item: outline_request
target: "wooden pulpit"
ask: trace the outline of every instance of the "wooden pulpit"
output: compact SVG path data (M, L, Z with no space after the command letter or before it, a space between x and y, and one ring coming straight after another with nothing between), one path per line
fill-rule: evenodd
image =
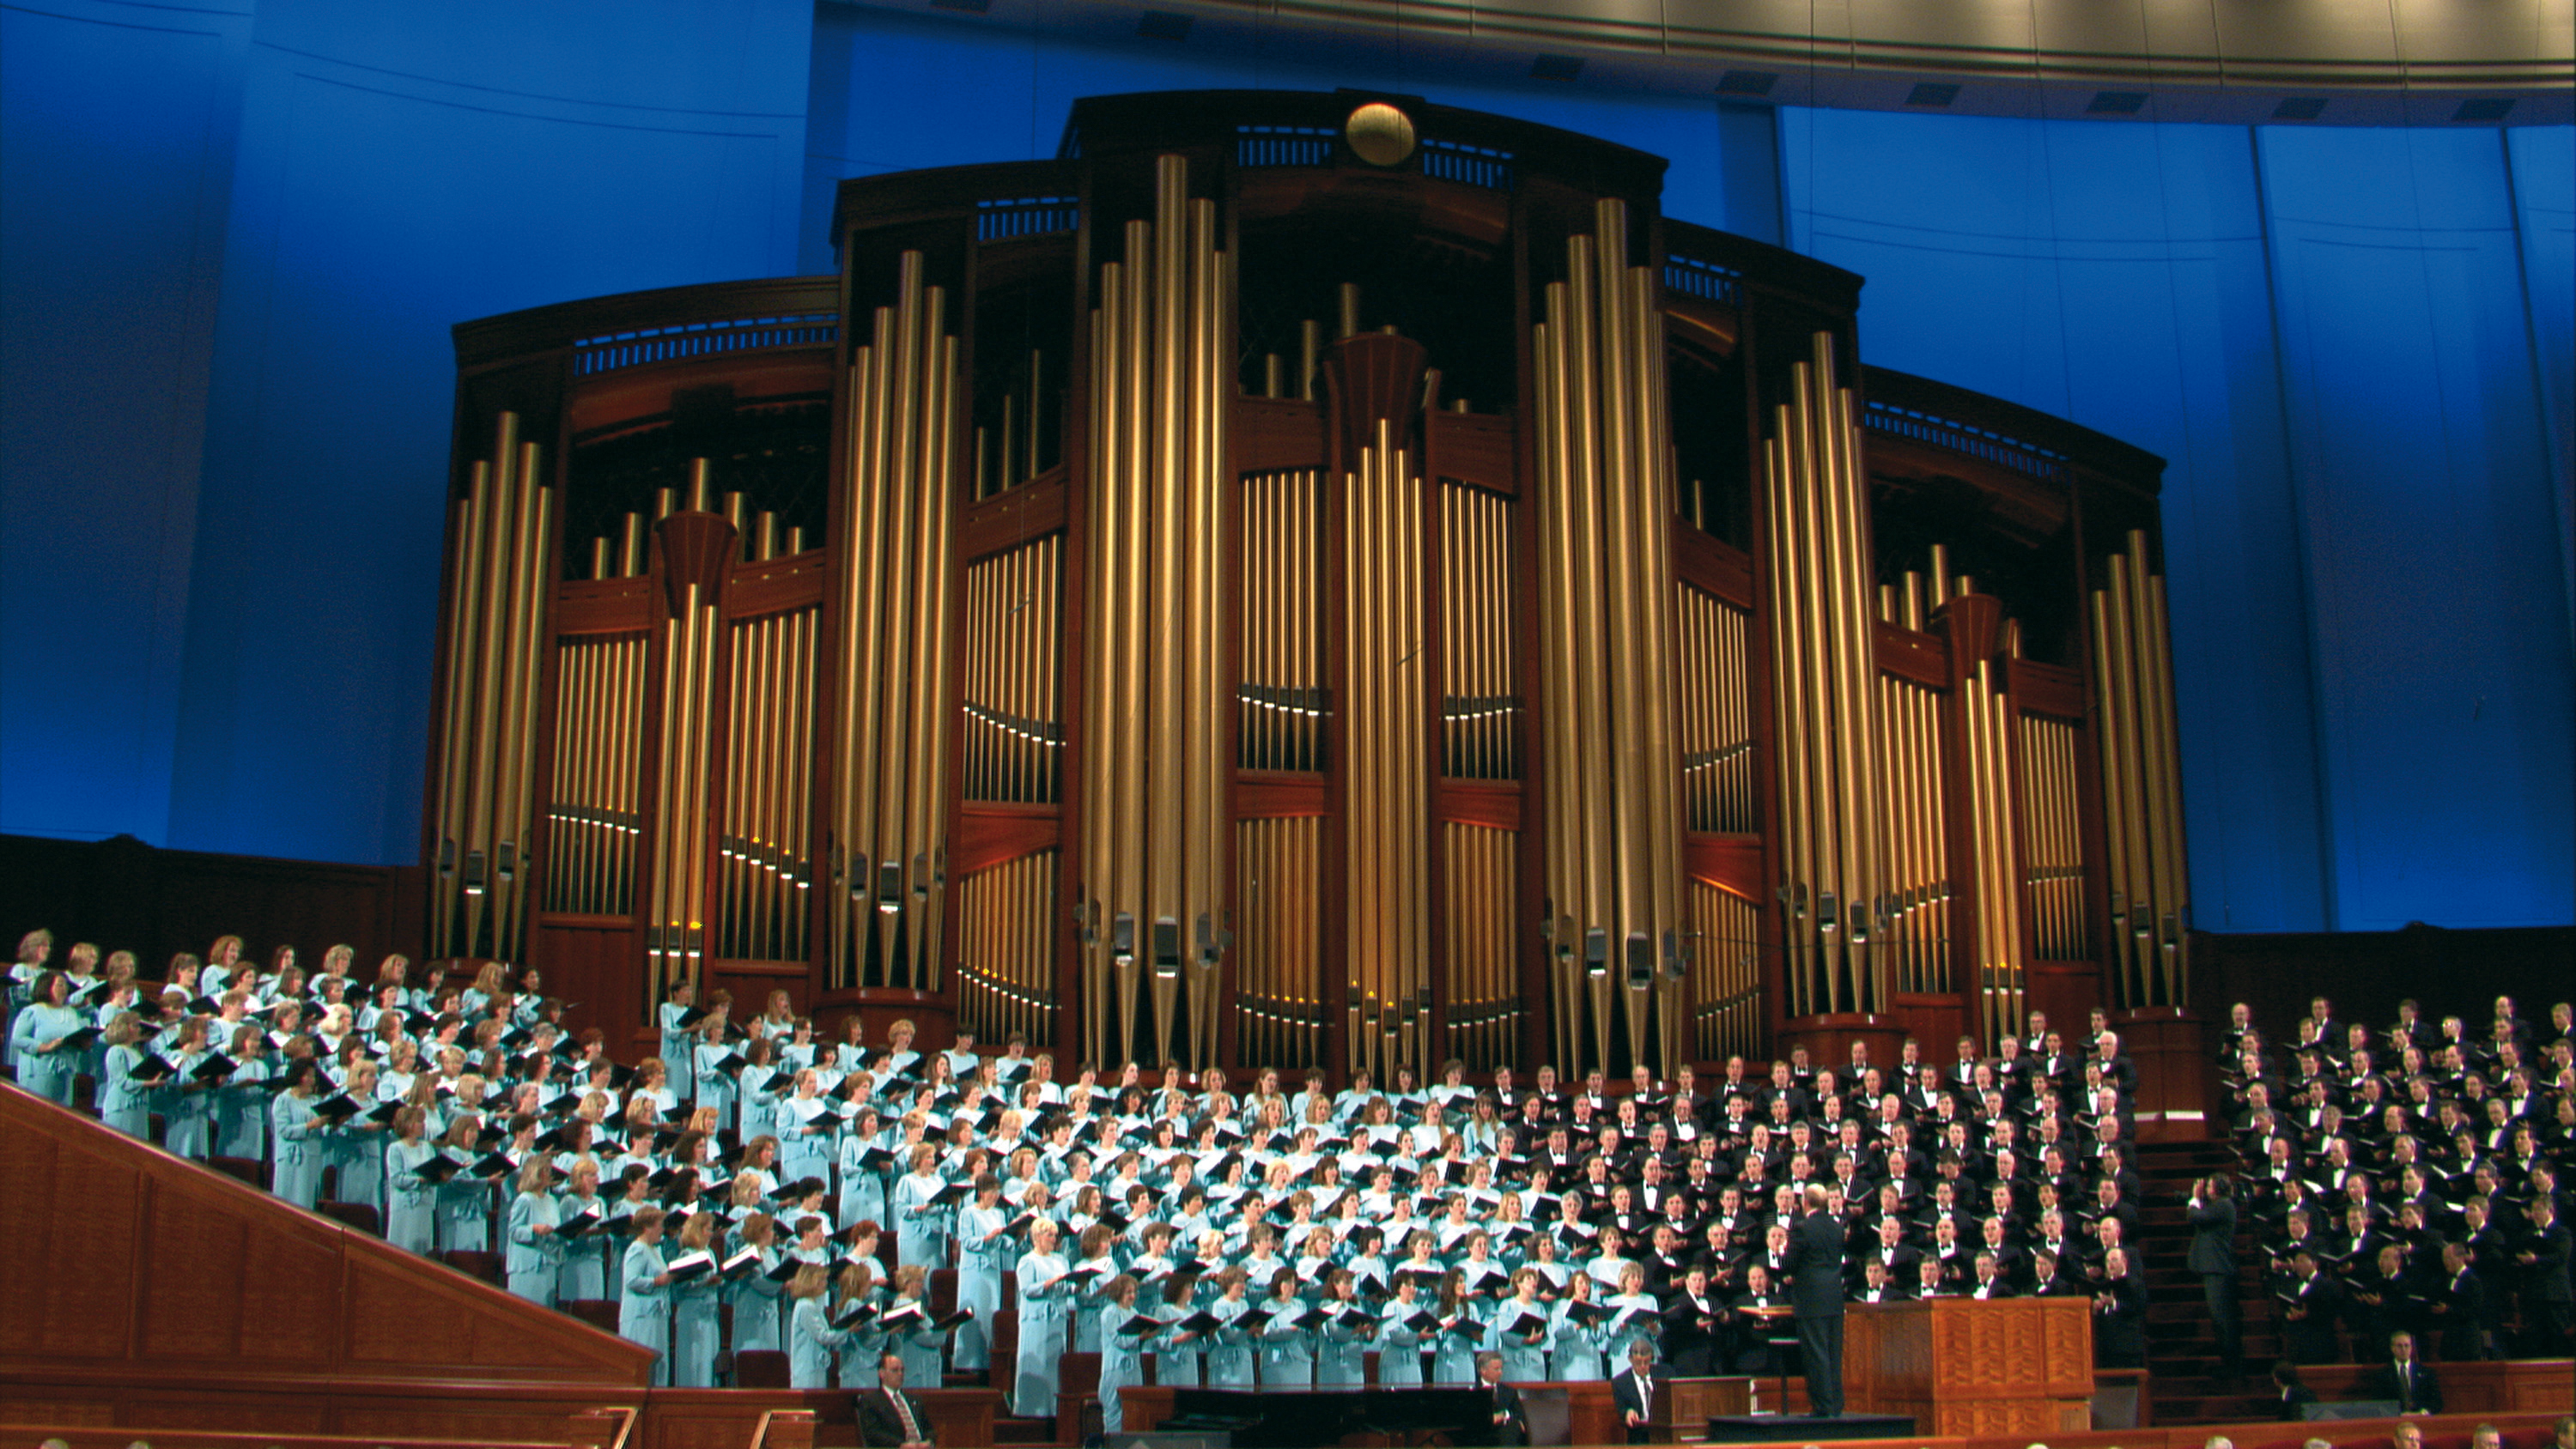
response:
M2069 1297L1979 1301L1964 1298L1850 1307L1844 1353L1846 1402L1852 1412L1911 1415L1918 1436L2036 1436L2088 1430L2094 1382L2090 1299Z

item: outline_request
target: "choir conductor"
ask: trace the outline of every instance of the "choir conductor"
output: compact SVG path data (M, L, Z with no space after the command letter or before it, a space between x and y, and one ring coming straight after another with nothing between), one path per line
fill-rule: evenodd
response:
M1811 1184L1805 1191L1805 1213L1790 1235L1784 1264L1791 1278L1791 1297L1802 1353L1806 1390L1812 1418L1837 1418L1842 1413L1842 1350L1844 1321L1843 1226L1827 1209L1829 1197L1824 1186Z

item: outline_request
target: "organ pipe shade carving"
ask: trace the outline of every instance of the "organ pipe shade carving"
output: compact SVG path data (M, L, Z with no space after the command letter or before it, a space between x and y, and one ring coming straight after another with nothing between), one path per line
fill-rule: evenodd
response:
M641 834L640 794L645 686L649 641L642 635L563 640L557 649L555 701L555 736L544 910L600 916L626 916L632 912L636 843Z
M2090 604L2110 902L2105 961L2118 1002L2131 1007L2186 1004L2189 975L2189 889L2181 808L2178 752L2164 578L2150 571L2146 537L2132 530L2124 553L2109 558L2107 587L2093 592Z
M1058 704L1058 626L1062 549L1061 535L1052 535L972 565L966 573L963 703L963 798L1018 803L1050 803L1059 799L1059 772L1063 743Z
M1729 1055L1758 1055L1763 1049L1766 1027L1760 930L1761 910L1752 902L1704 881L1691 881L1689 887L1693 947L1690 972L1694 1003L1694 1049L1699 1060L1723 1061Z
M1450 778L1508 780L1520 777L1516 740L1520 702L1514 680L1510 628L1513 610L1511 508L1507 499L1451 481L1441 485L1441 593L1443 697L1441 703L1442 773Z
M1054 993L1055 881L1060 864L1057 850L1043 850L976 873L960 881L958 970L955 984L960 1023L985 1041L1000 1044L1018 1032L1035 1044L1053 1041L1058 1007Z
M1465 1062L1471 1070L1484 1071L1515 1061L1524 1005L1518 989L1516 954L1518 832L1449 821L1443 825L1445 938L1448 975L1446 1023L1449 1055Z
M1086 1051L1099 1059L1179 1057L1203 1065L1215 1054L1216 970L1228 929L1222 870L1234 712L1223 697L1228 510L1234 491L1225 467L1233 379L1230 257L1217 249L1214 203L1188 197L1186 162L1166 155L1155 161L1155 216L1125 224L1122 258L1102 263L1088 323L1091 409L1082 521L1087 539L1080 835L1073 868L1079 881Z
M1343 735L1349 748L1338 764L1344 782L1343 840L1349 998L1348 1066L1384 1079L1398 1062L1422 1063L1429 1043L1430 979L1427 711L1423 649L1423 492L1389 418L1379 418L1372 440L1343 479L1341 508L1347 601Z
M800 961L806 958L811 881L808 829L818 611L802 609L737 621L730 626L727 755L718 860L718 954L729 959Z
M2085 910L2085 868L2079 807L2081 726L2075 722L2025 712L2019 719L2025 908L2030 919L2034 954L2041 960L2080 961L2087 955L2088 934Z
M1832 335L1817 332L1810 359L1792 365L1789 399L1773 407L1765 450L1770 592L1787 1006L1790 1015L1882 1011L1888 1005L1887 936L1876 928L1892 909L1876 681L1874 602L1865 573L1872 555L1861 447L1851 391L1837 384Z
M1246 477L1242 484L1241 643L1239 762L1245 769L1306 772L1323 770L1329 700L1323 684L1321 516L1320 474L1303 470Z
M1625 205L1607 199L1595 205L1595 233L1568 240L1565 279L1546 286L1545 320L1534 328L1539 648L1546 839L1543 872L1550 927L1552 1006L1559 1060L1608 1060L1614 1022L1623 1026L1631 1059L1647 1060L1649 1020L1660 1016L1667 1052L1680 1045L1670 1020L1679 990L1657 963L1676 954L1682 927L1680 761L1673 725L1674 579L1670 548L1674 498L1662 365L1665 351L1653 269L1629 266Z
M451 549L436 802L437 838L429 938L432 955L517 959L530 906L527 896L538 686L552 581L554 494L540 473L538 444L520 440L517 413L500 413L489 459L472 462L465 494L451 506Z
M1759 830L1748 652L1749 614L1700 590L1683 584L1679 587L1680 715L1683 783L1688 829L1701 832L1752 833Z
M1244 1061L1290 1068L1323 1066L1325 1005L1319 991L1323 959L1321 895L1323 819L1314 815L1242 820L1236 827L1235 889L1240 927L1234 950L1235 991L1233 995L1237 1056Z
M945 290L924 284L921 253L907 250L900 260L897 301L875 310L868 342L854 349L847 378L849 437L841 512L845 562L838 595L837 722L830 814L832 984L937 990L946 877L948 723L952 718L950 561L957 425L957 341L950 333Z

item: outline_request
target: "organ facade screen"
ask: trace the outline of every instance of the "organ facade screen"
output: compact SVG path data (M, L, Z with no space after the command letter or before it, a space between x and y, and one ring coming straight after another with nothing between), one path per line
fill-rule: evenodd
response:
M2187 1005L2189 918L2152 456L2063 422L1859 361L1858 276L1659 213L1662 160L1575 134L1394 96L1252 92L1102 97L1076 104L1058 160L901 173L842 184L838 274L597 298L464 325L425 854L433 954L537 964L580 1023L641 1036L673 984L978 1034L1086 1059L1360 1069L1651 1068L1874 1038L1995 1039L2043 1008L2071 1033L2096 1004L2137 1017Z

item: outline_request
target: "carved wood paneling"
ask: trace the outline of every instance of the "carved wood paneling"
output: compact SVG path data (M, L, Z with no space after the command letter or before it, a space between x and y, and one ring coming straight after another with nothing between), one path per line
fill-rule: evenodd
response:
M120 1136L88 1119L10 1087L0 1089L0 1170L11 1189L0 1197L0 1281L8 1285L9 1311L0 1314L0 1376L33 1379L74 1365L155 1382L203 1365L279 1375L308 1402L320 1384L354 1369L376 1378L560 1382L601 1388L642 1384L652 1358L646 1351L217 1174Z

